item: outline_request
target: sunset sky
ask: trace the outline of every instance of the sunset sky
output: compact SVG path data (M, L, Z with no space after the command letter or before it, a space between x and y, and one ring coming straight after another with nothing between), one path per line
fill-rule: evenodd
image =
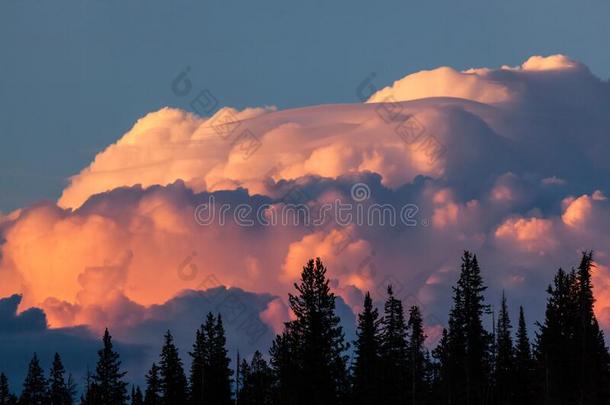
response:
M109 326L121 349L129 372L140 377L157 354L163 331L171 328L184 355L192 342L192 332L208 310L226 312L229 347L247 354L267 346L291 315L284 302L307 259L318 256L326 262L348 337L353 337L355 317L368 290L379 303L388 282L398 286L398 297L422 307L428 335L434 340L443 326L463 249L478 253L492 305L505 290L513 315L520 304L527 308L532 323L543 316L546 286L557 268L576 266L581 250L595 250L596 312L602 326L610 332L610 54L608 50L610 3L602 1L420 2L307 2L288 7L285 2L184 1L9 1L0 4L0 263L0 356L12 380L19 381L35 347L46 366L57 349L65 353L66 363L81 377L87 363L94 365L98 336ZM326 205L349 204L352 218L344 222L331 215L319 224L281 222L288 204L303 204L315 218ZM370 212L374 204L387 208L385 222Z

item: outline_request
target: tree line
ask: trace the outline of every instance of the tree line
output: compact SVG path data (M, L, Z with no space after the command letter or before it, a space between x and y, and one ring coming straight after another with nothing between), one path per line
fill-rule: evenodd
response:
M353 346L352 357L335 309L336 298L329 286L326 268L319 258L305 264L294 294L289 294L289 306L295 316L275 338L267 357L257 350L250 360L238 360L234 371L228 354L222 316L209 313L195 334L190 369L186 371L170 331L166 333L158 361L150 365L144 389L129 385L107 328L104 334L95 371L87 376L82 395L77 401L75 381L64 369L57 353L47 377L35 354L30 362L20 397L11 394L6 376L0 373L0 405L73 405L143 405L194 404L211 405L356 405L373 404L422 405L435 404L458 405L508 404L583 405L610 404L610 355L594 312L595 301L591 276L594 268L592 252L584 252L578 267L569 271L559 269L549 287L544 321L536 324L537 330L530 342L524 311L521 306L514 334L506 297L502 294L498 316L491 332L484 327L483 316L491 310L484 298L485 287L476 255L466 251L462 256L459 277L452 291L452 302L447 325L433 351L427 348L424 324L419 306L405 308L388 285L384 307L377 310L369 293L365 295L362 312L358 316L357 334Z

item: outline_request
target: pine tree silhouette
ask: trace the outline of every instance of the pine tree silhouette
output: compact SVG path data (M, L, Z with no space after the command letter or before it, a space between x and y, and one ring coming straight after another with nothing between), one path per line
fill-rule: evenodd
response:
M374 401L378 399L381 391L381 374L382 370L381 365L381 321L379 318L378 310L374 308L370 294L367 292L364 300L363 311L358 316L358 320L357 339L354 343L355 360L352 368L353 378L353 388L352 403L358 405L370 404Z
M407 382L409 403L413 405L420 405L425 403L429 400L430 394L430 388L427 374L430 367L428 356L428 352L425 346L426 337L421 313L418 306L412 306L409 310L409 318L407 324L407 330L409 337L407 348Z
M49 377L49 403L53 405L71 405L73 402L73 393L68 383L65 378L65 370L59 354L55 353L53 362Z
M190 383L190 403L194 405L204 403L205 399L204 394L204 380L206 368L209 374L209 353L210 345L207 338L206 327L203 323L196 332L195 341L193 345L193 351L188 353L192 359L189 379ZM213 315L209 312L206 324L213 325Z
M24 381L22 393L19 399L19 405L44 405L48 403L47 382L44 376L44 373L40 365L37 355L35 353L29 364L28 372Z
M441 365L445 379L441 384L447 391L444 395L450 403L458 405L465 404L482 403L486 400L490 386L490 346L492 342L491 336L483 327L482 316L485 310L483 293L486 288L483 284L477 257L465 250L462 260L460 275L456 285L453 289L453 304L449 318L449 327L446 344L446 364Z
M200 404L205 403L221 405L232 403L232 376L233 372L230 368L230 361L226 347L226 339L221 314L215 317L212 313L208 313L205 323L197 330L193 350L189 354L192 358L190 375L191 391L191 396L190 400L192 404Z
M259 351L255 351L250 364L244 359L240 364L239 370L241 386L238 395L238 405L273 405L273 394L272 390L273 378L272 370L264 359Z
M142 393L139 387L136 387L132 386L131 395L131 405L143 405L144 401Z
M382 361L383 379L382 383L383 387L382 395L384 403L391 403L399 405L406 404L409 398L408 391L408 366L407 329L402 302L394 297L393 293L392 286L388 286L387 292L388 296L384 306L384 314L382 322L381 361Z
M452 360L450 356L449 337L448 330L443 328L439 342L432 352L432 356L435 361L432 367L432 403L439 404L451 404L452 394L452 380L451 380L453 368Z
M576 299L578 311L577 319L578 323L575 327L575 341L578 376L578 405L584 405L607 404L610 398L608 391L610 359L605 345L603 333L600 329L594 311L594 299L591 275L593 264L593 251L583 252L580 264L576 271L575 284L577 298Z
M280 403L318 405L343 404L349 392L349 382L346 368L347 360L345 353L347 346L339 319L335 313L335 295L330 291L329 282L326 276L326 269L319 258L309 261L303 268L300 283L294 285L298 295L289 294L290 307L297 319L286 323L285 330L281 337L277 337L271 350L272 362L278 380Z
M162 392L160 376L159 375L160 371L158 366L153 361L151 368L145 377L147 385L145 392L145 396L144 401L145 405L162 405Z
M17 405L17 397L10 392L10 389L8 379L4 373L0 373L0 405Z
M210 341L211 345L210 360L210 365L212 377L212 385L210 388L210 404L217 405L227 405L232 404L232 376L233 372L230 367L230 360L226 346L226 338L221 315L218 313L214 327L213 337Z
M300 392L303 388L301 379L302 367L297 357L300 351L295 334L286 331L280 335L277 335L272 344L270 351L271 362L274 378L274 400L276 404L300 404Z
M93 389L91 392L94 404L110 404L117 405L126 403L128 399L127 390L128 383L123 380L126 372L121 371L121 363L119 354L113 349L112 338L106 327L103 338L103 347L98 352L98 360L95 373L92 378L93 380Z
M514 403L524 405L528 405L533 404L533 391L534 385L532 381L534 377L533 374L533 363L530 342L528 336L523 307L519 308L519 316L518 327L516 335L515 356L513 372L514 372Z
M85 388L84 392L81 396L80 405L96 405L100 404L100 400L98 394L98 389L96 384L93 378L93 376L87 368L87 372L85 382Z
M347 371L346 343L335 309L335 296L330 290L325 268L320 259L310 260L303 269L300 282L295 284L296 294L289 294L290 307L295 317L275 339L270 350L270 364L257 350L250 361L238 361L235 389L235 403L239 405L361 405L373 403L399 405L505 405L509 404L528 405L606 405L610 403L610 355L594 311L595 300L592 279L594 265L592 252L584 252L578 268L568 272L559 269L549 287L544 322L539 324L534 347L530 345L523 307L519 307L519 318L514 343L506 296L502 294L499 314L493 336L484 329L482 317L486 309L483 296L485 289L476 256L464 252L459 279L453 289L453 301L448 322L431 357L425 345L424 323L418 306L410 307L406 323L402 302L395 297L390 286L381 319L369 293L365 296L363 309L359 316L351 377ZM146 377L147 388L144 397L139 387L133 386L129 397L118 353L114 351L110 334L105 331L95 373L88 374L80 405L123 405L129 401L134 405L200 404L205 405L228 405L233 403L233 383L222 316L209 313L196 333L191 356L190 391L178 350L169 331L165 334L159 368L154 362ZM11 394L6 376L0 372L0 405L71 405L77 389L70 374L67 379L60 355L56 353L47 381L35 353L29 364L20 399Z
M501 305L497 323L496 338L495 380L496 396L496 403L499 405L510 405L514 403L513 394L514 380L513 382L514 373L513 366L515 361L514 356L511 332L512 329L505 295L503 291L502 296Z
M165 341L161 351L159 373L160 371L160 384L163 404L184 404L187 400L187 380L183 368L182 361L179 356L178 350L174 343L173 337L168 329L164 337Z
M575 291L576 275L574 271L567 273L563 270L559 269L553 281L553 286L549 286L547 291L549 295L546 308L544 323L539 326L539 331L536 338L536 354L538 383L537 387L538 401L544 404L577 404L579 378L576 373L578 361L576 357L575 338L575 330L578 323L578 306Z

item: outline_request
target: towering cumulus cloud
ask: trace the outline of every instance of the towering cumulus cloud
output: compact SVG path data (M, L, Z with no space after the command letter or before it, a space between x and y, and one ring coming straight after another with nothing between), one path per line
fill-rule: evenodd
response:
M598 298L610 291L610 202L607 198L610 182L610 85L591 74L587 67L562 55L546 57L534 56L518 67L459 71L446 67L412 74L384 88L371 75L353 89L363 103L319 106L281 111L266 107L239 111L226 107L207 118L167 107L139 119L130 131L97 155L90 165L71 178L58 203L43 203L0 217L0 295L22 294L21 310L35 306L44 309L50 328L88 324L95 330L108 325L119 331L136 330L186 312L185 291L236 287L255 311L254 317L275 331L290 315L282 301L307 258L318 254L327 262L334 290L351 309L358 310L364 292L370 290L376 299L382 299L385 284L393 283L403 299L421 303L431 328L442 324L461 249L479 252L491 298L504 289L513 303L525 304L533 315L541 315L544 297L541 293L557 266L573 266L581 249L596 249ZM605 327L610 328L610 302L601 297L596 308ZM350 206L347 218L336 208L342 204Z

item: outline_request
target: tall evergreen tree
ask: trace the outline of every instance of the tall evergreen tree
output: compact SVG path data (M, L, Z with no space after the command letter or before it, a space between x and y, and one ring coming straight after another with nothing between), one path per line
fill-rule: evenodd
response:
M35 353L28 366L28 372L24 381L23 388L19 401L19 405L46 405L48 402L47 387L47 382L44 376L44 373L40 365L37 355Z
M383 373L383 388L382 395L384 403L391 403L399 405L407 403L409 398L408 391L408 354L407 329L402 302L394 297L392 287L388 286L387 292L388 296L384 306L384 313L382 324L381 358Z
M59 354L55 353L53 362L49 377L49 403L53 405L71 405L74 399L72 390L65 378L65 370Z
M240 388L238 393L239 405L269 405L273 404L273 394L272 390L273 378L272 370L264 359L259 351L255 351L250 364L245 360L240 364L239 371Z
M92 375L88 369L87 371L85 382L85 388L84 392L81 396L80 405L97 405L101 404L98 393L98 388Z
M8 379L4 373L0 373L0 405L17 405L17 397L10 392L10 389Z
M131 405L143 405L144 401L142 393L139 387L140 386L136 387L132 386L131 395Z
M407 348L407 370L408 403L412 405L420 405L425 403L429 400L430 394L429 382L427 376L429 367L428 352L425 346L425 341L426 337L424 330L422 316L418 306L412 306L409 310L409 316L407 324L407 330L409 337Z
M374 401L378 399L381 392L381 342L380 329L381 321L379 318L378 310L374 308L370 294L367 291L364 301L363 311L358 316L358 320L357 339L354 343L354 347L355 359L352 372L353 376L352 403L358 405L370 404Z
M538 402L545 404L577 404L578 391L576 368L577 363L574 337L576 325L578 324L578 311L575 291L576 275L574 271L568 273L560 268L553 279L553 286L548 287L547 291L549 295L546 307L544 323L540 325L536 340L537 382Z
M145 405L162 405L162 393L161 382L159 374L159 368L153 361L151 368L145 377L147 386L145 392L145 396L144 401Z
M246 359L241 359L238 352L236 364L235 385L235 395L236 403L240 403L242 397L245 391L243 382L249 378L250 374L250 365ZM270 368L271 374L272 372Z
M584 252L578 268L568 272L559 269L547 291L548 295L544 322L540 324L533 351L528 336L524 312L521 306L515 342L504 292L493 337L484 329L482 318L486 308L483 298L484 287L476 257L465 251L458 281L453 289L453 300L448 323L435 350L433 363L424 344L426 339L421 312L417 306L410 307L406 323L402 304L389 288L382 319L374 307L370 295L366 293L363 310L358 316L357 338L355 342L351 399L347 399L349 386L345 352L347 348L335 309L335 297L330 290L325 268L319 259L309 261L303 269L300 283L294 285L298 293L289 296L290 306L297 319L286 323L284 332L276 337L270 351L270 365L257 350L251 361L238 362L236 381L236 403L243 405L355 405L375 403L405 405L428 404L466 405L490 404L605 405L610 403L610 358L603 333L595 316L592 277L594 265L592 252ZM161 355L161 368L154 363L146 377L147 387L144 399L139 387L133 386L129 397L118 353L114 352L110 334L106 329L94 375L87 374L87 382L81 401L82 405L123 405L130 398L133 405L158 405L177 404L228 405L232 403L232 378L222 317L209 313L196 334L191 356L190 391L172 335L167 331ZM74 381L66 373L59 354L55 355L47 381L35 354L30 362L20 401L11 395L6 376L0 372L0 405L72 404L75 393Z
M163 403L168 405L175 404L184 404L187 400L187 382L178 350L174 343L173 338L169 329L164 336L165 341L161 352L159 369L160 373L160 384Z
M290 398L281 398L282 403L315 405L340 404L345 403L349 385L346 367L347 359L345 352L347 348L339 318L335 315L335 295L330 291L329 282L326 276L326 269L319 258L309 261L303 269L300 283L295 284L297 295L289 294L290 307L296 317L294 321L288 322L281 337L277 337L271 352L275 372L281 379L278 383L280 395L290 395ZM285 367L293 368L289 372Z
M226 347L226 339L221 314L215 317L212 313L208 313L205 323L196 331L195 343L193 345L193 351L189 353L192 358L190 377L191 389L191 396L190 400L192 404L212 404L224 405L232 402L232 371L230 367L230 361Z
M513 343L511 333L512 328L508 311L505 295L503 291L500 310L497 323L496 336L496 355L494 372L495 372L496 403L499 405L510 405L514 403L513 395L514 383L513 379L514 375L513 367L514 363Z
M548 288L548 297L544 321L536 338L536 364L539 400L546 404L605 404L609 402L610 396L608 391L610 360L603 333L600 328L594 312L594 299L591 275L593 264L593 252L583 252L580 264L577 269L572 269L569 273L559 269L553 281L553 285Z
M127 372L121 371L121 363L119 354L113 348L112 339L106 327L103 338L103 347L98 352L98 360L95 373L93 377L96 401L100 404L114 404L118 405L126 403L128 399L127 390L127 384L123 379Z
M526 324L523 307L520 307L519 312L518 330L517 328L513 371L514 373L514 403L522 405L529 405L533 404L533 389L534 385L532 381L533 377L533 366L530 341L528 337Z
M302 371L300 363L297 359L300 349L295 334L287 331L276 336L270 349L270 360L274 378L274 400L276 404L300 404L301 385L302 383L301 377Z
M576 272L576 303L578 312L577 317L578 323L575 328L575 341L578 376L578 405L585 405L606 404L610 400L610 396L608 391L610 360L603 333L600 328L594 312L594 298L591 272L593 265L593 251L583 252L580 264Z
M207 338L206 325L212 325L213 323L213 316L210 312L205 326L202 324L196 332L195 341L193 345L193 351L189 353L192 359L189 379L190 383L190 403L194 405L204 403L205 400L203 388L204 384L205 368L208 368L209 373L209 350L210 346Z
M432 403L439 404L451 404L452 392L452 383L451 379L452 373L452 364L450 356L449 336L447 328L443 328L439 341L436 347L432 352L432 356L434 360L432 367Z
M210 366L212 377L210 389L210 403L214 405L227 405L232 404L232 377L233 371L230 367L230 360L226 346L226 340L224 328L221 315L218 313L214 327L214 332L210 341L211 345L210 360Z
M447 391L443 395L453 405L482 403L488 397L490 364L490 346L492 342L490 334L484 329L482 318L485 309L483 293L486 288L483 284L477 257L465 250L462 260L460 275L457 283L453 290L453 304L449 319L449 329L447 335L446 364L442 365L445 380L442 384Z

